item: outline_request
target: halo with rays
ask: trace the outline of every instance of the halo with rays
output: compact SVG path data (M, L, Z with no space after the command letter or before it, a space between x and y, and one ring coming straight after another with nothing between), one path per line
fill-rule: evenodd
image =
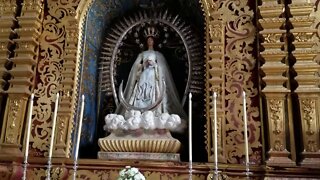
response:
M204 65L203 58L203 54L200 41L199 39L192 30L190 26L177 15L173 15L167 11L156 11L150 12L144 11L140 11L128 17L125 17L117 22L110 30L105 39L102 49L99 65L99 91L109 96L113 95L116 105L118 106L119 101L116 88L117 82L116 78L115 78L117 70L117 61L119 61L118 55L120 51L120 47L122 46L127 34L132 32L135 29L139 29L146 26L146 24L153 24L153 25L165 27L164 30L168 27L177 34L178 38L180 38L185 49L186 58L185 62L186 72L186 85L181 103L184 104L186 100L188 92L197 93L202 93ZM143 46L137 38L135 43L140 44L140 48ZM166 40L163 41L160 45L164 45Z

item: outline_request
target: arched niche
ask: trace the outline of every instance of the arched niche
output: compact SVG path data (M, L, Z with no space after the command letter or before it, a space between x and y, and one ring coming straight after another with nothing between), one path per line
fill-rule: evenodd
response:
M149 1L142 0L138 1L124 0L120 1L102 0L94 0L96 1L87 2L88 10L80 19L82 19L82 30L80 33L82 37L80 47L81 51L80 58L80 68L78 88L79 88L79 94L86 94L86 103L81 141L80 154L81 157L95 157L99 149L97 145L97 139L106 135L103 129L104 121L104 117L107 112L103 112L103 108L106 106L112 106L112 101L106 99L98 94L98 65L103 39L107 31L115 21L119 20L123 16L142 8L141 5L148 5ZM197 31L200 36L203 36L204 22L202 11L199 2L195 0L189 1L172 1L174 0L158 1L155 0L154 3L161 3L169 10L174 8L174 11ZM195 111L199 111L194 118L203 123L195 123L194 128L196 130L195 135L198 139L195 144L199 149L199 157L194 157L200 161L204 161L206 160L204 132L204 126L205 122L204 117L204 107L205 103L203 93L202 96L195 97L194 101ZM183 143L187 143L185 135L180 135ZM187 154L186 149L182 154ZM203 37L201 37L201 43L203 43Z

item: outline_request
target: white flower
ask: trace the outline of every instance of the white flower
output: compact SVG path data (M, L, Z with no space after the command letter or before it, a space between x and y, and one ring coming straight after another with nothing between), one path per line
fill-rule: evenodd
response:
M145 180L145 177L140 173L139 173L135 175L134 178L136 180Z
M126 169L124 169L120 171L119 174L121 177L125 176L125 173Z
M145 180L145 177L140 173L138 169L133 167L127 166L126 167L126 168L120 171L119 174L118 180Z

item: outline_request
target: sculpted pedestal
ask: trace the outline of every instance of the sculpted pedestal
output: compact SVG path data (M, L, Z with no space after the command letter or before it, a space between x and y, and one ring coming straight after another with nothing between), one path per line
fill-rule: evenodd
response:
M121 130L113 131L109 136L99 139L98 142L101 150L98 154L99 159L117 160L122 159L131 159L148 160L171 161L180 161L180 155L176 153L180 150L181 144L178 140L172 137L169 131L164 129L147 130L141 129L136 130L126 131Z

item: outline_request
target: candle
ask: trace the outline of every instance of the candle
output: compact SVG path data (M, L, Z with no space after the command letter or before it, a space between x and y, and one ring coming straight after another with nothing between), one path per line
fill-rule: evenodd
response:
M78 156L79 148L81 133L82 125L83 116L84 108L84 103L85 97L86 96L82 95L82 100L80 113L80 117L78 126L78 130L76 143L75 156L74 158L75 162L78 160Z
M218 165L218 157L217 142L217 129L218 131L217 126L217 95L215 91L213 95L214 109L214 153L215 167L217 171Z
M191 167L192 165L192 95L193 94L189 93L189 161Z
M54 140L55 132L56 122L57 116L58 104L59 98L59 94L58 92L56 96L55 107L53 119L51 138L49 153L49 159L53 158L52 157L52 153Z
M243 111L244 115L243 113L244 129L244 134L245 150L245 161L246 165L249 165L249 159L248 146L248 142L247 127L247 117L246 102L246 94L244 90L243 92Z
M28 119L27 132L26 140L25 153L25 163L27 163L28 155L29 148L30 132L31 134L30 130L31 128L32 114L33 106L34 94L32 93L30 98L29 109Z

